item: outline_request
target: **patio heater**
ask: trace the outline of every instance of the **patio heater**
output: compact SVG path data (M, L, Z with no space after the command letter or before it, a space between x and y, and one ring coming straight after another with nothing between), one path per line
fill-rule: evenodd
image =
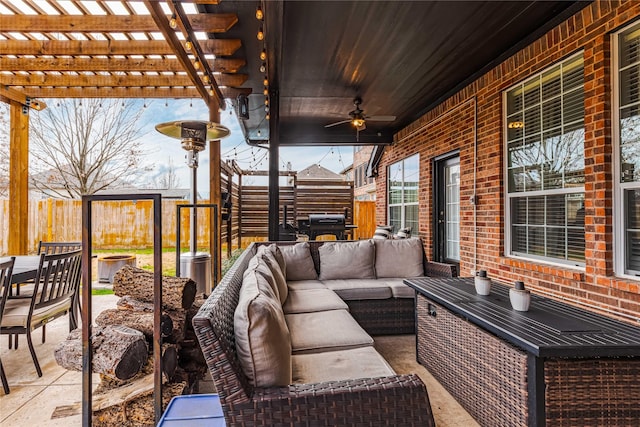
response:
M180 139L182 148L187 151L186 162L191 170L190 219L190 251L180 255L180 277L188 277L195 281L198 294L209 292L211 288L210 284L211 270L211 254L197 251L197 207L197 172L199 152L205 149L207 140L215 140L223 138L230 134L229 129L217 123L201 121L174 121L159 124L155 126L157 131L172 138Z

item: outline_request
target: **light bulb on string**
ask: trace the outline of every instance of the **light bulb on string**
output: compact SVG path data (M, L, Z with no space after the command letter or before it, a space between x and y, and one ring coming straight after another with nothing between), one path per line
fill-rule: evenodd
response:
M256 10L256 15L255 13L256 19L261 20L264 18L264 14L260 6L258 6Z
M260 41L264 40L264 32L262 27L261 26L258 32L256 38Z
M196 57L194 61L193 65L196 70L199 70L201 66L199 59L199 58Z
M268 86L269 84L269 82L267 77L265 74L263 82L264 86Z
M262 63L259 69L261 73L265 73L266 71L266 64L264 63Z
M263 49L260 54L260 58L263 62L264 61L267 59L267 54L266 49Z
M267 113L265 117L267 119L265 120L270 120L270 115Z
M185 41L185 48L187 51L191 51L193 47L193 44L190 39L187 39L186 43Z
M203 81L206 83L209 83L210 82L210 78L208 74L205 74L203 77Z
M265 99L265 105L268 106L269 104L269 99L267 96Z
M173 13L169 22L169 25L172 29L176 29L177 27L177 22L176 15L177 14Z
M265 87L263 91L263 93L266 97L269 93L268 90L269 89Z

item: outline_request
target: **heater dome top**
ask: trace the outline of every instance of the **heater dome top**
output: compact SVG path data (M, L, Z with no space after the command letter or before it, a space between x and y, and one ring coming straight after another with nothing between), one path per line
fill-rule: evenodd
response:
M170 122L162 123L155 126L156 130L161 133L172 138L191 141L203 146L206 141L221 139L229 136L230 130L226 127L218 123L213 122L199 121L180 120Z

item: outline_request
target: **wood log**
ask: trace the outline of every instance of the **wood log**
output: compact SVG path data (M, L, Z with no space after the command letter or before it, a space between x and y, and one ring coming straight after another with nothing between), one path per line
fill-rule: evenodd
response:
M103 392L95 392L92 397L93 421L93 426L113 426L123 427L154 426L154 416L153 395L154 383L153 375L149 374L114 390L107 390ZM54 419L77 415L82 413L82 402L78 401L70 405L57 406L50 418ZM172 397L182 394L187 387L185 382L167 384L163 385L163 406L166 407Z
M165 310L162 312L171 318L173 326L173 330L167 340L176 343L178 343L184 340L187 326L186 317L186 311L181 309L182 310ZM141 311L149 313L153 313L153 303L140 301L128 295L119 299L117 303L117 308L121 310L126 310Z
M154 314L149 312L130 310L108 309L101 312L97 317L95 322L98 326L121 325L138 330L143 333L148 340L153 340L154 330ZM173 322L170 316L162 313L161 318L160 330L162 337L170 336L173 330Z
M129 295L141 301L153 303L154 277L153 273L145 270L126 265L115 273L113 280L113 290L116 295L121 296ZM193 304L196 294L196 283L189 278L183 278L167 276L162 276L162 297L163 307L174 310L187 309Z
M103 393L109 390L115 389L136 381L154 372L154 361L153 354L149 354L147 361L138 374L128 380L120 380L104 375L100 375L100 382L95 391L97 393ZM163 382L172 381L175 377L178 364L179 353L176 344L163 344L162 349L162 358Z
M140 331L123 326L109 326L103 327L97 326L93 328L92 343L93 354L92 365L92 371L98 373L122 380L130 379L139 372L147 360L148 354L148 348L144 335ZM58 364L66 369L80 371L82 370L82 344L81 329L76 329L69 334L66 340L58 344L54 352L54 356Z

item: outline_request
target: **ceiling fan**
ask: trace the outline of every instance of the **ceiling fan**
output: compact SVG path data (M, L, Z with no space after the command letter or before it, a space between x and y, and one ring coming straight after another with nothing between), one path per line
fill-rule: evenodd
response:
M353 102L355 109L348 113L350 118L325 125L325 128L327 128L343 124L350 123L356 128L356 141L359 141L359 132L366 129L366 121L371 121L390 122L396 120L396 116L387 115L385 116L369 116L365 115L363 110L360 107L362 100L360 97L356 97Z

